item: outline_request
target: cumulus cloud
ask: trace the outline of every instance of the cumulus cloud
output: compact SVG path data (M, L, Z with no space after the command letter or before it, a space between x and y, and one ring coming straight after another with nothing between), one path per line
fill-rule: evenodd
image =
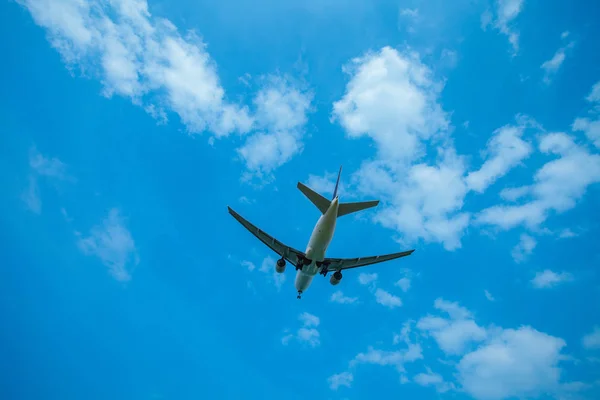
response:
M507 36L513 50L513 55L516 55L519 49L519 34L514 25L514 21L521 12L523 8L524 0L495 0L494 5L494 11L488 10L481 16L481 25L484 30L490 25L501 33Z
M485 329L476 324L471 314L466 308L462 307L456 302L449 302L443 299L439 298L434 301L434 307L438 310L448 314L448 317L429 315L421 318L417 324L417 328L426 333L435 339L439 346L446 354L453 355L461 355L466 351L475 343L479 343L487 338L487 333Z
M342 304L351 304L359 302L357 297L351 297L345 296L341 290L339 290L331 294L330 301L332 302Z
M387 291L380 288L376 288L375 294L376 302L386 307L391 309L402 306L402 302L400 298L392 294Z
M238 151L239 156L243 159L249 171L247 177L258 176L262 178L268 178L272 171L287 162L295 155L303 150L302 139L312 96L294 86L288 80L281 78L271 78L266 87L260 90L254 101L256 108L256 127L260 131L247 138L246 142Z
M574 278L570 273L564 272L560 272L558 273L547 269L541 272L537 272L531 282L534 288L538 289L551 288L556 286L561 283L570 281Z
M459 375L459 380L465 391L477 399L490 400L518 397L533 398L547 392L556 390L560 377L560 369L558 365L562 357L561 350L566 344L563 340L538 331L530 327L522 327L518 329L503 329L475 351L467 354L459 361L457 368Z
M492 137L487 144L487 159L479 170L471 172L467 175L466 180L469 189L477 192L482 193L499 178L505 175L511 169L518 165L533 152L533 147L530 142L526 141L522 138L526 126L524 124L519 126L507 125L494 131Z
M358 277L358 280L361 285L368 285L373 283L376 282L376 281L378 277L377 273L360 273Z
M320 345L320 334L317 328L320 324L320 319L316 316L306 312L303 312L297 317L301 323L301 327L297 330L295 334L287 334L282 338L282 342L285 346L293 339L310 346L314 348Z
M78 241L78 246L83 253L87 255L93 255L99 258L104 265L108 268L111 275L119 281L129 281L134 267L138 265L139 259L134 240L130 232L126 227L125 220L121 215L118 209L114 208L108 212L107 217L98 225L92 227L88 236L80 237Z
M549 133L541 136L538 147L542 153L559 157L548 162L535 172L533 184L513 189L519 192L519 196L528 200L516 205L496 205L481 211L475 220L480 224L493 225L501 229L509 229L521 225L534 229L540 226L547 218L550 212L562 213L574 207L579 199L584 195L589 185L600 182L600 155L591 153L586 147L578 144L570 135L563 133Z
M170 21L151 15L146 0L87 1L73 0L18 0L30 13L37 24L45 28L51 45L58 51L71 71L78 69L88 76L98 77L103 86L103 95L110 97L116 95L128 98L162 123L166 122L169 112L177 114L189 133L209 131L216 137L223 137L233 133L244 134L256 129L239 150L239 155L248 167L250 175L267 174L302 150L301 135L310 96L282 78L271 78L254 98L255 116L248 106L229 101L220 82L216 65L207 50L207 46L198 35L191 31L182 36Z
M567 345L562 339L540 332L529 326L523 326L517 329L506 329L498 326L480 327L474 320L471 312L457 303L437 299L434 304L435 308L448 314L449 318L434 317L430 315L421 319L417 325L430 331L443 331L456 321L464 325L446 335L434 336L440 347L447 355L459 357L458 362L450 365L455 365L458 389L479 400L497 400L514 397L523 398L534 398L542 394L564 394L573 382L564 383L560 381L561 373L560 363L569 358L561 350ZM448 389L442 377L429 371L420 377L421 384L442 385L437 388ZM476 343L478 346L466 346L468 342Z
M527 234L521 234L519 243L512 249L511 254L515 262L520 263L526 260L527 257L532 254L533 251L537 244L537 242L534 238Z

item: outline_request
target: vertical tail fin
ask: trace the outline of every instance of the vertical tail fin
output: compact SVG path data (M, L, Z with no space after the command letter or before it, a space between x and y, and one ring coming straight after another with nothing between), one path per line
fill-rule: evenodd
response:
M335 187L333 194L332 201L337 196L338 186L339 186L340 178L342 170L342 166L340 166L340 168L337 179Z

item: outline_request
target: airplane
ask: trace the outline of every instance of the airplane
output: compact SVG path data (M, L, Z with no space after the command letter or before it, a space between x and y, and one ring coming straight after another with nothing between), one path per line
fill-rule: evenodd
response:
M384 255L353 258L329 258L324 256L334 234L337 218L353 213L377 206L380 201L348 202L344 203L339 201L338 189L342 168L340 167L332 199L329 200L302 183L298 182L297 187L319 210L322 214L319 218L314 228L305 251L305 253L284 244L249 222L228 206L229 213L249 231L281 257L276 262L275 268L277 273L284 273L287 259L296 269L295 287L298 292L297 298L301 299L302 294L308 289L314 277L318 273L326 277L329 271L334 271L330 279L330 284L335 286L341 282L343 270L361 267L411 255L415 250L406 251Z

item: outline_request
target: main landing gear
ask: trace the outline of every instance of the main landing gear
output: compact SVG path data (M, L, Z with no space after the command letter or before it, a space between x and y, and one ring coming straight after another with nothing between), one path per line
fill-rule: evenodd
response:
M302 292L300 289L298 292L297 299L301 299L301 296Z

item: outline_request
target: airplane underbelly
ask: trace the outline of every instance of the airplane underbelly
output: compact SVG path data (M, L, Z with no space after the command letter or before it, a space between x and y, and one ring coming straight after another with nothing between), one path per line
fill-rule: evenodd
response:
M297 291L304 292L310 285L313 279L314 275L312 275L312 276L302 272L303 271L298 271L296 277L295 282L295 286Z

